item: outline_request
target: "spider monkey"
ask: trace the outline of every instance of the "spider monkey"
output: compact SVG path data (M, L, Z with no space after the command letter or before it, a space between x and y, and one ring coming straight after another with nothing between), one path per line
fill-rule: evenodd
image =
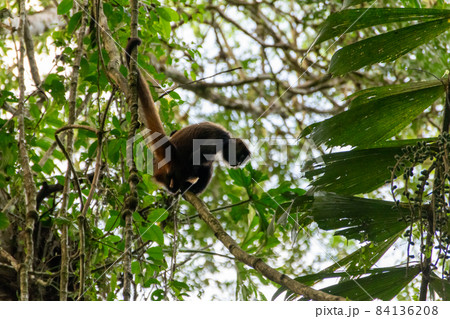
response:
M235 167L243 164L250 156L250 151L241 139L231 137L230 133L219 125L211 122L206 122L190 125L170 134L170 138L166 135L156 107L153 100L147 83L142 74L138 72L137 90L140 102L139 107L140 116L145 126L149 130L145 137L154 155L153 164L154 179L172 193L190 191L196 194L203 192L209 183L213 173L213 163L215 159L215 155L221 152L223 158L230 166ZM126 59L129 68L131 53L142 41L138 38L129 38L126 48Z

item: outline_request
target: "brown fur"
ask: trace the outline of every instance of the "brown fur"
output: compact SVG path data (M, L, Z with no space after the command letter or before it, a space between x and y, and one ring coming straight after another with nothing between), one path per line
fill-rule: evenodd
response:
M166 136L156 107L153 100L148 86L143 76L139 72L138 83L139 107L144 125L150 132L146 135L154 138L148 138L150 146L154 155L153 167L155 180L164 186L172 193L190 191L197 194L203 192L211 180L213 169L214 156L221 151L225 161L234 167L243 164L250 156L250 152L244 142L240 139L231 137L229 132L219 125L211 122L205 122L188 126L171 134L170 138ZM129 65L130 56L133 49L142 42L137 38L129 38L126 50L127 64ZM195 140L215 140L218 145L203 145L199 146ZM165 163L169 155L170 161Z

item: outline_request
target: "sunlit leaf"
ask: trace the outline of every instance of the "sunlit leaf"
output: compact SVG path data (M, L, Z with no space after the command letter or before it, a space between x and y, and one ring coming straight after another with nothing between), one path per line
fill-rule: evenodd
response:
M58 5L57 9L57 13L58 15L62 15L68 13L73 7L73 0L62 0L60 4Z
M149 248L147 251L146 251L149 256L150 259L159 260L163 260L164 258L163 252L161 247L160 246L157 246Z
M148 221L152 223L155 223L160 222L166 219L169 215L168 210L163 208L158 208L160 209L156 209L150 212L147 218Z

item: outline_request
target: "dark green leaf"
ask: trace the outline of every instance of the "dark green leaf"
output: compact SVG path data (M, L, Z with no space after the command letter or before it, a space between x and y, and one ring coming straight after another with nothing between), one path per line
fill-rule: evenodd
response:
M0 229L4 229L8 227L9 225L9 221L6 215L6 214L0 212Z
M121 129L120 121L119 120L117 117L118 116L113 116L112 121L112 123L115 128L120 131Z
M424 20L444 18L450 16L450 10L429 9L415 8L365 8L363 9L352 9L339 11L331 14L324 23L317 39L315 43L319 43L334 37L343 35L343 34L373 26L396 22Z
M83 11L80 11L76 13L71 17L67 26L67 32L68 34L72 34L78 27L80 24L81 19Z
M376 242L381 242L387 239L400 234L409 226L409 222L406 222L406 218L412 215L407 204L401 204L397 208L394 202L346 196L342 196L330 193L319 193L314 195L314 202L310 213L312 217L321 229L330 230L336 230L336 235L342 235L349 239L356 239L361 241L368 240Z
M163 252L161 247L160 246L157 246L149 248L147 251L146 251L149 256L150 259L157 260L163 260L164 258Z
M172 281L171 284L172 286L177 288L178 289L182 289L189 290L189 286L186 283L178 281Z
M114 163L118 162L120 155L120 151L121 141L117 139L113 139L108 141L108 159L113 163Z
M244 170L240 169L229 169L228 172L230 176L233 180L235 185L241 186L244 187L248 186L251 183L247 175L246 177Z
M350 271L356 271L359 269L369 269L375 265L387 251L398 239L401 235L401 232L389 238L384 241L380 242L369 243L358 249L349 255L337 261L332 265L321 271L324 272L332 272L344 267Z
M167 219L167 218L169 214L167 210L168 209L160 208L158 209L156 209L150 212L147 218L148 221L152 223L159 222L163 221L163 220Z
M446 280L440 278L434 274L432 274L430 280L430 291L435 292L445 301L450 301L450 281Z
M116 210L111 210L109 219L107 221L105 226L105 230L107 231L111 231L117 227L118 227L120 223L120 219L119 212L115 211Z
M133 215L133 220L137 222L142 222L146 220L138 213L140 212L134 211L132 217Z
M161 230L158 226L154 224L146 227L140 227L139 231L140 231L141 238L145 241L152 241L156 242L160 245L164 245L164 239L163 234Z
M67 13L72 9L73 5L73 0L62 0L60 4L58 5L57 9L57 13L58 15L62 15Z
M348 145L366 147L388 139L396 134L409 124L441 95L443 94L445 89L439 81L426 81L428 82L411 83L374 88L359 92L351 96L352 101L348 110L333 117L311 126L302 132L302 136L310 135L316 145L324 144L329 147L336 146L344 146Z
M97 140L95 141L89 145L88 152L88 158L94 158L97 150L98 142Z
M58 101L63 102L61 101L65 101L65 89L64 85L63 78L56 74L49 74L45 80L44 84L44 88L48 91L49 91L52 96L53 97ZM53 118L52 117L52 116L47 117L47 119ZM57 116L57 114L54 115Z
M374 190L383 185L385 181L390 179L391 174L388 168L396 163L394 156L401 153L401 147L383 148L379 148L360 150L356 150L326 154L321 157L324 162L314 163L314 169L308 171L304 174L318 190L333 192L351 195L369 192ZM306 165L312 164L312 162L307 162Z
M360 269L370 269L385 253L393 244L397 240L399 236L397 235L381 243L369 243L347 256L337 261L332 265L320 271L319 273L305 276L301 283L311 286L323 279L328 277L338 269L346 268L346 272L339 274L347 274L341 277L344 278L350 275L348 273L355 274L362 271ZM285 291L288 289L284 287L280 287L275 293L271 299L274 300Z
M417 265L416 267L388 268L382 268L374 270L369 276L357 279L350 279L328 287L321 290L331 294L342 296L354 301L371 301L376 298L381 300L388 301L395 297L406 285L420 273L420 269Z
M73 221L65 217L57 217L53 219L53 220L56 225L70 225L74 222Z
M140 265L139 261L133 261L131 264L131 272L136 275L141 273Z
M242 220L243 217L248 215L249 213L249 209L244 205L240 205L232 208L230 212L230 216L232 217L233 221L238 222L236 221Z
M336 52L333 56L330 63L329 72L335 75L342 75L349 72L357 70L365 66L384 61L393 61L406 53L419 46L430 41L446 30L450 27L450 23L449 19L440 19L407 27L389 32L360 41L344 47Z
M322 272L295 278L295 280L307 285L317 281L329 278L340 278L353 277L336 285L330 286L321 290L331 294L342 296L354 301L372 300L376 298L383 300L390 300L413 279L419 274L420 270L418 266L414 267L393 267L373 269L366 271L362 270L338 272ZM273 300L286 290L283 286L273 295L272 300ZM363 278L356 278L366 274L370 275Z

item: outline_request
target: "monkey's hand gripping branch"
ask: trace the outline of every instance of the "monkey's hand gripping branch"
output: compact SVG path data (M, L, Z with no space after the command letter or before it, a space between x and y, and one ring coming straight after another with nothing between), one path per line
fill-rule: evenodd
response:
M228 235L222 227L220 223L210 212L205 203L194 194L190 192L186 192L183 197L194 206L197 210L201 219L212 229L215 235L227 248L234 257L241 262L253 268L269 279L287 288L297 294L313 300L330 301L345 301L346 299L342 297L329 294L322 291L316 290L310 287L300 283L283 274L264 263L261 259L249 254L240 248L233 238Z

